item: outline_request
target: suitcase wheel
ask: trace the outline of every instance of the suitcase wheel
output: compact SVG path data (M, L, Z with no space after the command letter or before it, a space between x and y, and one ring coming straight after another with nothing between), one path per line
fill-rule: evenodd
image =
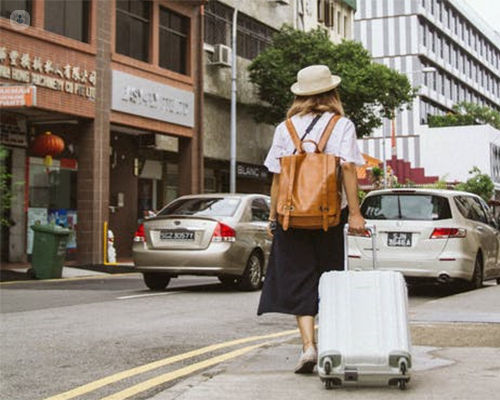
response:
M323 379L323 380L325 384L325 388L329 390L334 388L336 386L341 386L342 384L340 379L336 378L331 378L333 379Z
M325 362L324 363L324 369L326 374L329 375L331 371L331 362L330 358L327 358Z

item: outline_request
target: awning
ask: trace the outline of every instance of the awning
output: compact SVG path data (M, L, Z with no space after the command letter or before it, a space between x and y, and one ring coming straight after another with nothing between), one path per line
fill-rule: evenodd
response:
M380 165L383 161L370 156L364 153L362 153L362 155L365 160L365 165L360 167L357 167L357 174L358 180L365 179L367 178L367 170Z

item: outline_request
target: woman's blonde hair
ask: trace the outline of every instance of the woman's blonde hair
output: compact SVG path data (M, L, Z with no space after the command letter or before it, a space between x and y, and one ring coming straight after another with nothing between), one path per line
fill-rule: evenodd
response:
M295 115L304 115L310 113L317 114L321 114L325 112L330 112L344 116L344 111L343 106L336 88L327 92L310 96L296 96L290 108L287 113L287 118L290 118Z

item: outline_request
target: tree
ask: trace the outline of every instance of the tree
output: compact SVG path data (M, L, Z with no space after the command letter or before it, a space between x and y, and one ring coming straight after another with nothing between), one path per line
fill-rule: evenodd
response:
M435 127L458 126L471 125L488 124L495 128L500 130L500 112L499 112L488 107L473 103L466 102L462 102L453 106L453 111L445 115L437 115L429 116L429 127Z
M485 201L489 201L492 197L494 193L494 185L489 175L482 173L480 169L475 165L469 172L470 175L474 174L471 178L466 181L455 186L455 189L465 191L476 194L482 197Z
M272 124L277 124L284 119L288 108L293 100L293 95L290 91L290 86L295 82L297 73L300 69L313 64L323 64L328 66L333 73L340 76L342 80L339 91L347 115L356 125L358 137L366 136L382 124L382 118L392 118L396 110L401 110L405 107L409 108L416 92L411 86L406 76L381 64L373 63L367 50L359 42L347 41L337 44L331 42L326 31L322 29L303 32L286 25L273 37L273 44L253 60L249 68L251 82L257 86L259 98L265 105L253 105L252 112L256 121Z

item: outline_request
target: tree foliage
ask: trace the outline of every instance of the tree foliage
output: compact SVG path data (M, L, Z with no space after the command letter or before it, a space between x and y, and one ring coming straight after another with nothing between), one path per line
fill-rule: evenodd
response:
M372 62L369 52L359 42L347 41L337 44L331 42L326 31L321 29L303 32L286 25L273 37L273 44L253 60L249 68L251 82L257 86L260 99L265 105L253 105L252 110L255 120L275 125L284 119L287 111L293 100L293 95L290 91L290 86L295 82L298 70L313 64L323 64L328 66L332 72L343 79L338 89L347 115L356 124L358 137L367 135L382 124L382 118L392 118L395 111L410 107L416 92L411 86L406 76L383 65Z
M458 190L466 191L472 193L474 193L482 197L485 201L489 201L492 197L494 193L494 185L489 175L482 173L480 169L476 165L468 172L473 176L463 183L458 184L455 188Z
M429 116L429 127L439 127L456 126L475 125L488 124L495 128L500 130L500 112L497 111L489 107L467 102L462 102L453 106L453 111L445 115L439 115Z

